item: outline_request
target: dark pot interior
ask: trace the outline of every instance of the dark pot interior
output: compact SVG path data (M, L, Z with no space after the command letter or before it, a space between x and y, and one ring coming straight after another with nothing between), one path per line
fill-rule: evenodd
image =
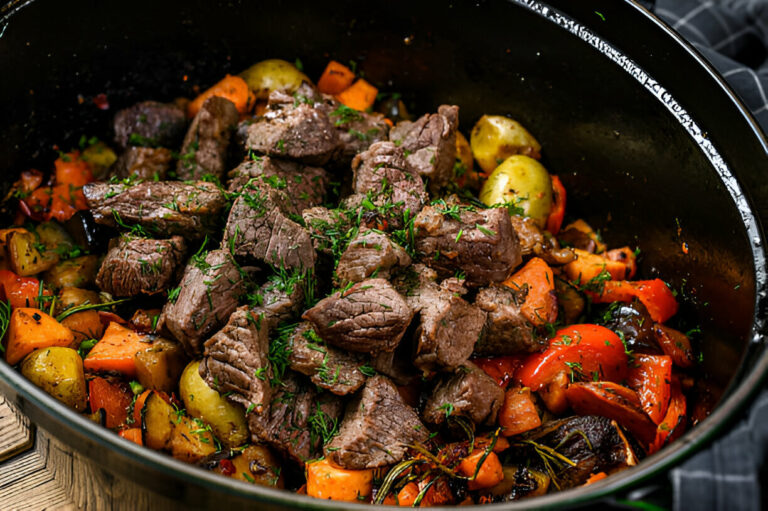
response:
M760 172L768 163L763 138L743 110L708 68L652 19L628 2L551 2L628 55L668 90L707 136L696 141L671 103L662 101L636 77L579 37L523 5L532 2L387 2L383 4L343 1L324 4L278 1L263 2L219 1L112 2L39 0L11 3L0 26L0 167L6 187L19 171L32 165L47 171L56 155L53 147L73 148L82 134L106 136L114 112L139 100L194 96L193 86L208 87L226 73L235 73L264 58L301 59L309 77L318 77L328 59L357 62L367 79L384 91L402 92L415 112L431 111L444 102L461 106L461 127L465 134L483 113L507 113L524 124L542 142L545 167L562 178L568 191L568 213L600 226L609 245L633 244L642 247L641 277L663 277L685 296L679 328L701 327L702 375L706 385L697 395L713 404L730 395L716 414L683 440L639 468L583 491L545 498L549 504L592 498L634 483L688 453L716 431L747 400L748 390L765 370L766 354L754 318L764 300L765 271L758 216L768 203ZM123 442L76 417L0 362L0 387L46 428L74 446L148 486L197 505L254 499L285 507L296 497L213 477ZM726 165L752 194L746 199L730 180ZM99 93L107 94L110 110L99 110L91 99ZM719 171L705 152L713 146L725 164ZM317 501L297 500L295 505L321 505ZM747 200L758 207L750 212Z

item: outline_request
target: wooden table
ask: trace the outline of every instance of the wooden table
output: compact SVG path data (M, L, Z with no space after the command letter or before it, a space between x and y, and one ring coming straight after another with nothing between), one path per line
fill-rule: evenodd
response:
M85 458L32 424L8 401L0 394L0 511L77 510L173 510L182 508L170 499L143 489L127 480L118 478Z

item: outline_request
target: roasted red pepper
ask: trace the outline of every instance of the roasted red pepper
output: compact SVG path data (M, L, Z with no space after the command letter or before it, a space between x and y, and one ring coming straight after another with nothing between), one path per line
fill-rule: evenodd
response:
M473 359L472 362L483 370L487 374L496 381L499 386L506 387L513 378L516 372L522 365L525 357L521 355L513 355L509 356L502 356L490 358L481 358Z
M41 283L37 278L31 277L22 277L9 270L0 270L0 288L2 291L3 298L9 302L12 308L26 307L41 308L46 304L37 302L41 292ZM42 296L51 296L50 290L42 289Z
M655 280L629 281L605 281L602 293L589 293L594 303L631 302L636 296L646 307L651 317L655 322L662 323L671 318L678 311L678 304L671 290L660 278Z
M672 376L672 360L669 356L661 355L636 354L634 359L630 366L627 381L629 387L636 391L640 399L643 409L655 424L660 424L664 418L669 404L670 396L670 388Z
M111 429L119 427L127 423L128 415L128 408L132 401L132 394L126 384L114 384L101 377L97 377L89 382L89 399L91 411L95 412L99 409L104 409L106 420L106 427Z
M554 175L551 175L552 188L553 194L553 204L546 222L546 229L555 236L558 233L562 225L565 213L566 201L566 190L558 176Z
M684 433L686 424L686 410L687 412L686 400L678 381L672 380L669 404L666 414L662 422L658 425L655 439L649 447L649 454L652 454L671 442L678 438Z
M529 356L515 376L521 383L535 391L541 388L559 373L564 372L578 373L589 379L597 378L606 381L620 381L626 378L628 357L621 339L612 331L602 326L591 324L579 324L566 327L558 331L550 341L548 349L543 352Z

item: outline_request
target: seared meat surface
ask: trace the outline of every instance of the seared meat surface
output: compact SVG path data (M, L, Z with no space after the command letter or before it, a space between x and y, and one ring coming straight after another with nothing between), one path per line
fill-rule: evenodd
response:
M115 116L113 126L115 134L115 141L119 148L125 149L131 146L140 146L176 148L184 135L187 122L183 109L173 104L160 103L155 101L144 101L118 112Z
M393 383L383 376L375 376L367 381L361 393L349 403L339 429L339 434L325 447L325 455L334 463L344 468L351 469L375 468L396 463L404 457L407 445L427 440L429 433L414 410L405 403Z
M373 275L383 278L388 278L391 270L397 267L406 267L410 265L411 259L403 248L395 243L385 234L371 230L359 231L357 236L348 246L339 261L336 272L339 279L343 282L358 282Z
M213 96L205 101L193 121L186 135L181 150L176 172L179 179L186 180L193 180L200 179L206 175L222 178L226 170L226 159L232 133L240 117L235 106L229 99Z
M482 210L450 199L433 205L424 207L414 221L417 253L421 255L421 261L436 270L441 277L451 277L458 269L464 273L468 285L481 286L504 281L522 261L520 246L516 233L512 228L507 210L503 208L497 208Z
M96 283L100 289L118 297L135 296L141 293L152 294L164 291L173 286L180 275L186 251L186 243L182 237L178 236L163 240L157 240L125 236L112 241L112 245L101 265L96 278Z
M121 179L130 178L147 181L153 180L158 181L164 180L172 162L172 152L166 148L157 148L132 146L128 148L120 156L114 165L113 175Z
M424 408L423 416L426 421L435 424L439 424L443 422L450 416L454 415L467 417L476 424L487 424L492 425L496 420L498 412L504 400L504 391L496 382L482 370L470 362L466 362L462 365L449 376L442 378L433 391Z
M174 300L170 298L163 309L163 320L165 326L184 347L188 354L193 355L201 354L203 340L223 325L237 307L239 299L244 292L244 283L238 267L227 250L215 250L191 259L186 268Z
M168 181L164 182L147 181L135 185L115 184L96 182L83 186L83 192L95 222L113 227L129 227L137 225L146 232L154 236L163 237L179 235L188 240L202 239L206 234L213 234L220 223L220 215L224 210L226 203L225 195L214 185L206 182L185 183Z
M479 355L508 355L520 353L537 351L546 345L546 339L534 336L533 327L524 316L520 309L525 297L521 297L509 287L501 285L492 285L487 288L483 288L477 293L475 305L486 313L486 323L484 333L475 347L475 353Z
M365 353L375 353L394 350L403 336L411 320L413 313L403 297L385 280L376 278L362 281L343 291L338 292L320 301L313 307L304 313L303 318L311 322L322 339L330 344L349 351Z

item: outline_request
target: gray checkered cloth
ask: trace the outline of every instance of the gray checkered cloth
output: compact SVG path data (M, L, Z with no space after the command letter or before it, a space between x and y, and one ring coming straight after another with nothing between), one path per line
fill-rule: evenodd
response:
M768 127L768 0L655 0L652 11L692 43L695 48L710 61L738 94L767 134ZM768 489L761 497L761 481L767 481L768 461L768 392L764 390L742 421L709 449L698 454L670 473L673 490L675 511L691 510L704 511L712 510L749 511L763 509Z

